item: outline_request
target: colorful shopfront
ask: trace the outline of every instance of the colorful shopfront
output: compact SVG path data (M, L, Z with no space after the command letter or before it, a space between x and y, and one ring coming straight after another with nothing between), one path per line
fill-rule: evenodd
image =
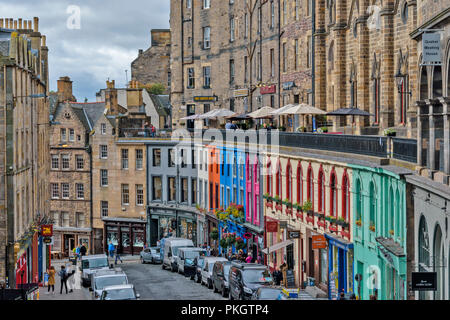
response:
M353 293L353 281L354 277L353 268L354 255L353 244L349 242L330 234L326 233L324 235L328 243L328 277L329 281L328 286L328 297L332 300L338 299L341 292L343 292L348 295Z

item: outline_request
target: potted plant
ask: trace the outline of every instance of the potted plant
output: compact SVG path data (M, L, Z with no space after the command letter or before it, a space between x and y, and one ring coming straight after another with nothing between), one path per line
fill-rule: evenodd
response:
M214 240L218 240L219 236L218 230L217 228L213 228L210 234L210 238Z
M270 194L269 193L265 193L263 196L263 198L268 200L270 196Z
M292 204L289 199L286 198L282 203L287 206L293 207L292 206Z
M345 226L346 222L345 218L341 217L340 216L337 220L337 224L343 226Z
M356 219L355 224L359 227L363 226L362 225L362 221L361 218L357 220Z
M389 230L389 234L392 236L394 236L394 230Z
M386 136L395 137L396 135L396 131L393 129L385 129L384 131L384 135Z
M284 126L280 126L277 128L281 131L286 131L286 127Z
M304 202L302 209L304 212L311 213L312 209L312 202L309 200L308 200Z
M369 230L373 232L375 232L375 226L374 222L371 222L369 226Z
M235 246L236 250L240 250L245 248L245 244L244 240L240 237L237 237L235 241Z
M298 127L296 131L299 132L306 132L306 127L302 126L300 127Z
M222 238L219 242L219 244L222 248L226 249L228 247L228 243L226 238Z

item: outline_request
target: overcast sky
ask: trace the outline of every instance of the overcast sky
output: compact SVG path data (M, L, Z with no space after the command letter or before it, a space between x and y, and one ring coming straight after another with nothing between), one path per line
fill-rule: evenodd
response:
M137 57L139 49L148 49L151 43L150 29L169 29L169 22L170 0L164 0L65 0L22 0L18 1L0 0L0 12L1 18L9 18L31 20L35 17L39 17L39 31L47 37L47 45L49 49L50 89L56 91L57 79L61 76L69 76L73 82L74 95L79 102L83 102L86 96L90 101L95 101L95 93L106 86L106 79L116 80L116 87L124 87L126 83L126 74L124 70L128 70L128 81L131 77L131 62ZM80 8L80 28L77 30L77 22L76 7Z

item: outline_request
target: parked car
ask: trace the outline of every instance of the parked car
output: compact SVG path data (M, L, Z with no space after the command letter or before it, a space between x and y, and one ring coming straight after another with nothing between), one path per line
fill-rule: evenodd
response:
M125 273L121 270L112 270L108 271L103 271L97 272L93 274L91 287L90 290L93 291L93 300L99 300L102 295L103 289L110 286L117 285L123 285L128 284L128 279Z
M130 284L125 284L127 285L120 285L104 287L100 300L137 300L141 297L140 296L135 290L134 285Z
M225 258L221 257L206 257L205 260L204 265L201 272L201 284L205 284L210 290L212 287L212 276L214 264L218 261L229 261Z
M224 298L225 297L226 297L228 293L229 287L229 282L228 284L229 276L229 271L231 266L231 262L229 261L217 261L214 265L212 276L212 284L214 292L220 292Z
M195 269L194 262L195 264L195 259L202 255L206 255L206 250L201 248L181 248L178 250L177 263L178 269L178 273L184 274L186 276L190 276L194 274L195 274Z
M158 247L152 247L144 249L140 253L140 259L141 263L144 263L149 262L154 264L155 263L161 263L160 250L160 248Z
M195 267L195 271L196 271L194 276L191 276L191 280L195 280L198 283L202 282L201 281L201 274L205 261L206 256L202 256L194 260Z
M283 293L282 288L278 286L262 286L257 289L253 294L251 300L287 300L287 298Z
M232 300L236 299L241 300L248 300L252 298L254 292L260 287L264 285L271 285L273 282L269 269L265 266L261 264L236 262L232 262L229 273L229 299Z
M179 248L188 247L194 247L192 240L181 238L166 238L164 242L164 256L162 264L162 269L165 269L166 267L170 268L172 272L177 271L177 256Z
M82 274L81 277L82 284L85 288L91 286L91 274L97 271L102 270L109 270L110 268L106 254L100 254L98 255L82 256L81 259L79 268Z

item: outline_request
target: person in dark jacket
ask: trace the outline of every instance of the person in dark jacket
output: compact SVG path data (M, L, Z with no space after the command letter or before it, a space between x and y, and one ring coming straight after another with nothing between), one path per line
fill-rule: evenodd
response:
M60 294L62 294L63 288L65 285L66 294L68 294L68 290L67 285L68 274L66 270L64 264L63 266L62 264L61 269L58 274L60 276L61 282Z
M273 273L273 278L275 282L276 285L280 285L283 278L281 271L277 268L276 267Z
M87 251L87 249L84 243L83 243L80 249L80 252L81 256L85 256Z

